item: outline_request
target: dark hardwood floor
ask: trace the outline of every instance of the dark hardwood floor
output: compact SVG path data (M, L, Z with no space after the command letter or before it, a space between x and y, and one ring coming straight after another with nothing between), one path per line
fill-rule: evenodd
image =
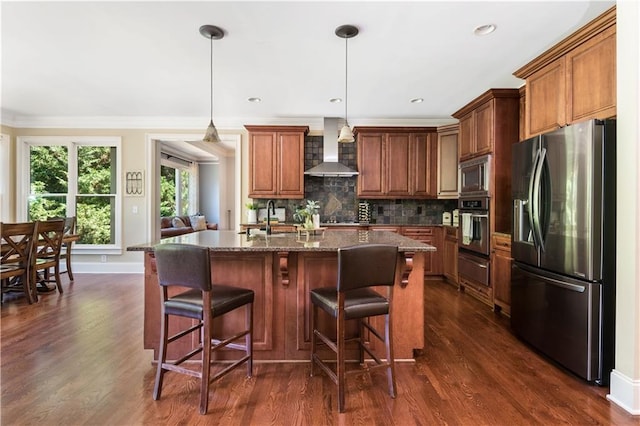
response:
M98 275L76 274L75 284L63 277L65 294L54 293L42 295L40 304L28 305L24 298L6 299L1 308L1 424L77 425L198 424L247 425L434 425L548 425L565 424L640 425L640 421L605 399L608 389L592 386L553 365L529 349L511 334L508 319L492 312L484 305L445 283L433 282L426 283L425 348L414 363L399 363L397 369L398 397L394 400L387 395L385 375L380 372L353 377L348 384L346 413L338 415L335 400L336 390L328 378L320 374L310 379L307 363L256 363L254 378L247 379L242 368L215 383L208 416L198 415L198 382L194 379L168 373L160 402L151 398L155 369L151 362L151 352L142 350L143 302L143 275Z

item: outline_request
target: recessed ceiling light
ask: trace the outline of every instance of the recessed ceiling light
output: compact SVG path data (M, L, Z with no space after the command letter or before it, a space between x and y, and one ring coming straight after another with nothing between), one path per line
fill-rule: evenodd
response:
M475 28L474 30L474 34L478 36L482 36L487 35L495 31L497 27L493 24L484 24L486 25L481 25Z
M410 100L410 102L415 104L416 103L421 103L425 100L423 98L419 97L418 98L414 98Z
M250 102L255 103L259 103L263 100L261 98L257 97L251 97L247 99Z
M342 101L342 99L340 98L333 98L329 99L329 102L334 103L341 103Z

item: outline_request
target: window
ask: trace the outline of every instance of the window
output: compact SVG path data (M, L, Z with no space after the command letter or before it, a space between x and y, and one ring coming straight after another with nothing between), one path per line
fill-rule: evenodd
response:
M121 222L120 159L120 138L108 137L104 138L98 137L77 138L65 137L20 137L18 143L22 167L28 172L21 174L23 180L22 185L20 206L23 210L19 215L27 220L43 220L50 217L77 216L77 232L81 237L76 246L80 250L99 250L104 253L113 254L121 253L120 226Z
M181 215L187 215L196 213L197 208L195 206L196 202L194 198L197 191L197 168L193 162L181 159L172 155L162 153L161 159L160 178L160 213L162 217L167 217Z

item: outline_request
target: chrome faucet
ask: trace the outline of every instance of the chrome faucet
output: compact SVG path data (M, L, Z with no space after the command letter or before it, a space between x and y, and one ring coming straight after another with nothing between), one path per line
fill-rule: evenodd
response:
M270 222L272 212L275 216L275 204L273 200L268 200L267 205L267 213L266 234L270 236L272 232Z

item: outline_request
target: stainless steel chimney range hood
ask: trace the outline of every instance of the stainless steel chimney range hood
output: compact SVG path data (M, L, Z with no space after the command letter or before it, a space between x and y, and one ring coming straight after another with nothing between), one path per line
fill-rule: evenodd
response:
M338 147L338 118L324 118L323 145L323 162L305 171L304 174L309 176L324 177L350 177L358 175L358 172L339 162L338 159L339 152Z

